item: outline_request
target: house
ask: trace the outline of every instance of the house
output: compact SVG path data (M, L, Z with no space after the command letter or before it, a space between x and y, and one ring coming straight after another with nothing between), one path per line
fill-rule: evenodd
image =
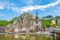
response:
M0 27L0 33L5 33L5 27Z

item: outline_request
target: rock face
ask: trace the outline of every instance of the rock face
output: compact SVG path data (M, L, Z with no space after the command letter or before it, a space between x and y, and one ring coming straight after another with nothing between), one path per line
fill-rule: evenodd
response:
M22 15L20 16L14 20L13 25L13 27L24 28L31 28L29 27L33 26L34 18L31 14L26 13L22 13L24 14L20 14Z
M17 27L19 30L19 32L23 32L21 31L26 32L28 33L29 32L36 32L34 31L38 30L36 31L41 30L41 25L40 20L36 25L36 17L35 17L32 15L28 13L24 13L22 14L14 20L12 24L7 25L7 27L16 29ZM39 20L39 19L38 18L38 20ZM37 26L38 26L38 27L37 28Z
M6 26L12 28L13 26L13 24L9 24Z

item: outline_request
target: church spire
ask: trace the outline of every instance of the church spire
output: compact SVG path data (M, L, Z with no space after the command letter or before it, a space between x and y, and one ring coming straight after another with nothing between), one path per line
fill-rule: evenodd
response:
M38 13L36 11L36 19L38 19Z
M38 13L36 11L36 25L38 22Z

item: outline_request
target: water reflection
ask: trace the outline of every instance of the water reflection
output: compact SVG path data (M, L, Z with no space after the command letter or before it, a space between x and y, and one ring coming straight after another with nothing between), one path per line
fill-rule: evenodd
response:
M44 36L44 35L37 36L39 35L35 34L0 34L0 39L3 40L48 40L49 38Z

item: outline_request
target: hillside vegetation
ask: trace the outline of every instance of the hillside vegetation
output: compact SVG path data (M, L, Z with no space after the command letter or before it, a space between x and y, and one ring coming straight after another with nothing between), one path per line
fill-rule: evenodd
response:
M57 20L60 19L60 16L56 16L56 17L54 17L49 15L48 16L46 16L40 19L39 17L39 19L41 22L43 28L46 28L46 27L51 27L51 22L54 19L56 21L56 24L54 25L55 26L57 25ZM15 20L25 16L25 15L31 15L27 17L28 19L26 19L28 21L28 19L30 20L35 20L35 17L31 14L25 12L25 13L22 14L19 16L12 19L13 20L7 21L7 20L0 20L0 26L6 27L8 24L12 24ZM23 20L24 18L22 18ZM51 19L49 19L50 17ZM46 20L47 17L47 20ZM30 19L29 18L30 18Z

